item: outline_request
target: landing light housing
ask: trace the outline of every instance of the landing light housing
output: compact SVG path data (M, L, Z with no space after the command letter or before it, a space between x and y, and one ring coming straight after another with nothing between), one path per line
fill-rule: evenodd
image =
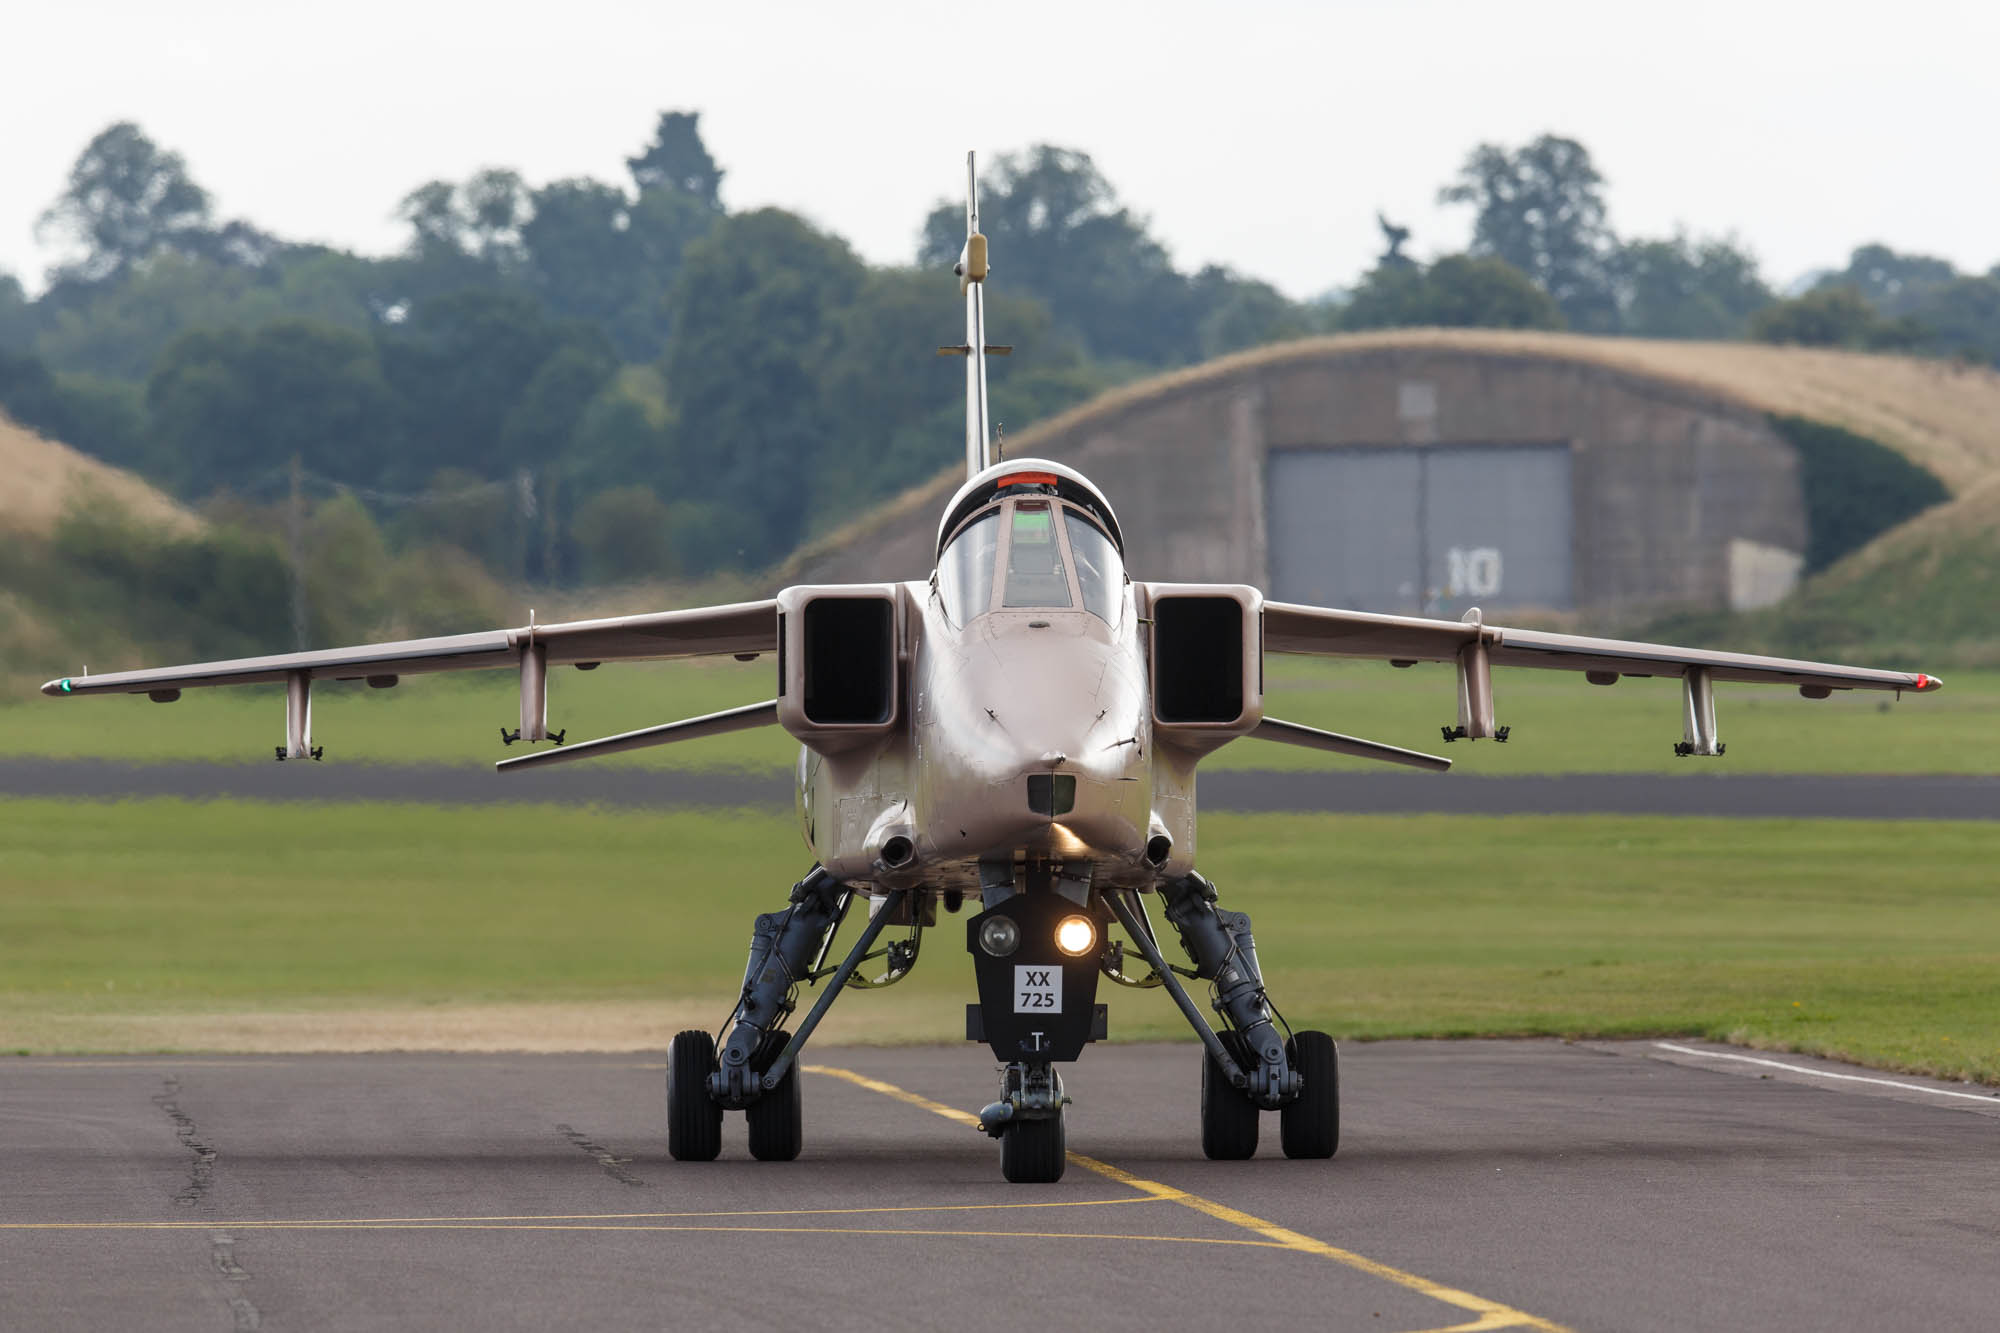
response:
M1065 954L1071 957L1082 957L1096 945L1097 931L1094 921L1084 915L1071 915L1064 918L1058 923L1055 933L1056 946Z
M1009 956L1018 948L1020 941L1020 931L1015 922L1006 916L991 916L981 926L978 934L979 946L989 955L997 958Z

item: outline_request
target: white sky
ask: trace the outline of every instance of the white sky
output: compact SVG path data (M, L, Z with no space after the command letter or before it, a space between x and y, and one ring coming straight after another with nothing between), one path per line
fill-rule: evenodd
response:
M97 0L8 6L0 46L0 265L34 287L57 253L37 245L33 228L82 146L110 121L129 118L185 159L224 217L244 217L281 235L383 253L402 244L393 207L417 183L514 165L533 183L576 174L618 180L661 109L698 109L732 209L775 204L807 214L877 262L909 262L926 209L959 190L962 158L1048 141L1085 149L1185 268L1218 261L1302 297L1351 282L1380 249L1375 210L1413 227L1419 255L1462 247L1469 210L1437 207L1434 194L1478 141L1515 145L1548 130L1583 140L1607 178L1613 226L1623 235L1736 232L1780 285L1875 238L1984 272L2000 259L2000 169L1991 143L2000 112L2000 6L1992 3L1759 3L1376 2L928 3L815 4L592 0L296 4Z

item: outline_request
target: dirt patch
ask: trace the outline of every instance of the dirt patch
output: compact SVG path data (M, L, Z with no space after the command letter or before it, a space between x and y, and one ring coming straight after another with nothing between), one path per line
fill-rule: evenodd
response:
M728 998L711 1001L613 1001L534 1004L530 1003L300 1011L107 1015L16 1015L0 1033L0 1047L42 1053L175 1051L254 1054L443 1051L476 1052L625 1052L665 1050L676 1031L694 1027L714 1031L728 1012ZM849 1045L962 1039L962 1020L955 1024L935 1014L903 1014L842 1005L831 1013L814 1038Z

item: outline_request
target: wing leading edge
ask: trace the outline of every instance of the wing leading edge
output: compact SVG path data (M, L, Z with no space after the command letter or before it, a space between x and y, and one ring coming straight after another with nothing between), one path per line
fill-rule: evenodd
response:
M56 697L106 693L153 693L193 687L288 681L302 671L308 679L353 680L447 671L514 667L532 648L551 665L773 652L777 649L777 603L766 601L487 631L457 635L66 678L43 684L42 693Z
M486 631L475 633L66 678L45 683L43 693L57 697L88 694L143 693L162 703L178 699L183 688L259 683L284 683L286 708L285 743L276 749L278 759L320 758L311 736L311 687L313 680L364 680L377 687L393 686L402 675L515 667L520 675L519 729L500 729L503 742L564 740L563 732L549 732L547 720L547 668L553 663L589 667L605 661L655 660L725 654L749 657L778 649L778 603L774 600Z
M1941 688L1941 679L1930 675L1763 656L1487 625L1472 611L1463 622L1415 618L1266 601L1263 608L1265 649L1274 652L1371 658L1395 661L1457 661L1471 648L1482 646L1491 665L1573 670L1594 674L1681 677L1690 669L1705 669L1712 680L1796 685L1808 689L1867 689L1928 692Z

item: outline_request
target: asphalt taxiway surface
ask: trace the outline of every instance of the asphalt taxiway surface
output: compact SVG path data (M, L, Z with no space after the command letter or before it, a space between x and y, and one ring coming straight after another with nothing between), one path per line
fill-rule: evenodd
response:
M1210 1164L1197 1148L1194 1046L1097 1047L1070 1071L1069 1170L1054 1186L1005 1185L992 1143L957 1118L992 1095L991 1058L975 1047L810 1051L805 1155L789 1165L748 1160L739 1116L727 1128L721 1162L677 1165L664 1154L661 1061L643 1056L414 1056L33 1058L0 1065L0 1327L44 1329L1203 1328L1992 1329L2000 1295L2000 1101L1979 1090L1682 1043L1491 1042L1351 1045L1343 1051L1343 1147L1332 1162L1285 1161L1270 1117L1255 1161Z
M1202 773L1199 789L1204 810L1256 812L1523 814L1654 814L1687 816L1981 820L2000 819L2000 776L1739 774L1735 775L1577 774L1500 777L1391 772L1217 770ZM687 806L789 809L793 799L790 774L602 767L583 764L552 770L499 774L481 765L171 762L139 764L97 759L0 758L0 795L114 799L172 796L193 799L420 802L450 805L533 802L636 808Z

